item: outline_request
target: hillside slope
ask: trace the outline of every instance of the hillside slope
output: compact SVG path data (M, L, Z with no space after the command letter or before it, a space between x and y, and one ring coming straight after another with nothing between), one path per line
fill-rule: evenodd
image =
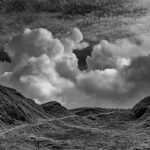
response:
M143 121L139 121L137 116L135 117L135 111L138 113L142 105L147 106L149 103L149 96L136 105L135 109L115 109L93 108L87 107L68 110L60 104L54 101L50 102L40 105L36 104L33 100L26 98L15 90L10 88L5 87L0 85L0 110L1 108L0 117L0 125L16 124L20 122L24 123L20 125L12 127L8 129L1 130L0 135L0 149L9 150L35 150L35 145L34 140L40 143L40 147L42 150L53 149L59 149L64 150L68 149L73 150L84 150L82 149L91 150L101 150L99 149L108 150L117 149L124 150L128 150L134 147L142 147L143 143L149 138L149 134L146 130L150 128L149 118ZM143 107L146 109L144 114L146 114L148 107ZM34 121L38 119L38 122L30 123ZM24 122L29 122L27 124Z
M64 117L72 115L73 114L59 103L55 101L50 101L52 102L45 103L41 105L44 110L46 113L56 117Z
M0 125L4 125L2 124L8 125L15 124L21 122L31 122L40 119L45 119L52 116L46 114L41 106L40 106L33 101L33 100L26 98L18 92L16 90L2 86L1 84L0 87Z
M132 108L132 111L136 114L137 118L142 118L140 117L144 118L142 117L146 118L149 117L150 112L149 108L150 110L150 96L149 96L147 97L146 97L143 99Z
M0 144L0 148L11 150L25 150L24 147L26 147L26 150L35 150L35 144L33 138L40 144L40 149L45 150L49 149L53 150L57 149L66 150L94 150L113 150L111 149L127 150L131 149L136 146L137 147L142 145L144 140L150 136L143 131L134 130L135 122L134 115L128 110L118 110L107 112L100 112L100 114L95 113L93 108L91 112L90 110L90 115L88 115L89 111L85 113L86 110L81 114L86 116L77 115L59 118L50 119L40 122L33 124L27 124L22 126L18 126L9 130L4 131L0 136L0 140L6 144ZM93 111L93 116L92 114Z

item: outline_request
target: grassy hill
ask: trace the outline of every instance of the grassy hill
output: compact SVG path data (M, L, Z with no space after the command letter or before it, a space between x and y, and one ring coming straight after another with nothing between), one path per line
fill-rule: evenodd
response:
M71 111L76 113L80 112L80 115L73 115L65 117L59 118L46 119L33 124L27 124L14 127L6 130L0 133L0 139L3 143L0 143L0 149L14 150L18 149L19 150L34 150L37 142L39 142L40 148L43 150L53 149L52 150L58 149L65 150L69 149L70 150L84 150L82 149L89 150L113 150L111 149L127 150L131 149L132 150L139 147L139 150L144 150L149 147L149 127L150 127L149 123L149 119L142 121L137 118L134 113L130 109L126 110L122 109L109 109L95 108L95 112L93 108L78 108Z
M1 84L0 87L0 122L0 126L3 127L11 125L19 124L23 123L27 123L37 121L41 119L51 118L54 116L46 114L42 107L37 104L32 100L23 96L23 95L16 91L16 90L2 86Z
M33 100L27 98L13 89L5 87L0 85L0 127L0 150L34 150L37 143L39 143L40 148L43 150L55 150L59 149L64 150L84 150L110 150L114 149L125 150L133 149L135 147L140 147L140 150L150 147L149 142L150 135L149 132L150 127L149 106L149 97L147 97L142 100L131 109L114 109L98 108L85 107L68 110L56 102L50 102L40 105L36 104ZM140 118L136 115L140 112ZM140 119L144 116L147 116L142 119Z
M20 93L18 92L14 89L10 88L0 85L0 126L4 128L6 127L4 126L10 126L19 124L30 123L36 123L40 121L45 119L45 120L49 119L60 118L74 115L74 113L72 113L60 104L57 102L53 101L40 105L34 102L34 100L25 97Z
M55 101L51 101L46 103L45 103L41 105L44 110L46 113L56 117L57 118L59 118L73 115L73 113L70 113L72 112L68 110L59 103Z

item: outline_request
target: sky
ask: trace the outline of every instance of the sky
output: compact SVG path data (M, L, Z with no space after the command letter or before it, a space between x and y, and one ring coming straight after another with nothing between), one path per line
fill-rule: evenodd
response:
M12 64L0 64L0 81L3 85L11 87L16 89L24 95L33 99L38 103L43 103L56 100L69 108L88 106L101 107L116 107L127 108L131 107L141 99L146 96L150 95L150 20L150 15L148 14L145 16L140 18L130 29L134 34L135 36L131 38L116 39L116 41L112 43L106 40L102 40L96 45L93 48L91 56L88 56L86 60L87 66L87 70L80 71L78 67L78 60L76 56L72 51L76 49L80 51L89 45L89 43L82 42L84 38L82 32L77 28L73 28L65 34L64 34L59 37L54 37L52 33L46 29L41 28L32 30L27 28L24 32L11 38L9 42L5 46L5 50L12 58Z

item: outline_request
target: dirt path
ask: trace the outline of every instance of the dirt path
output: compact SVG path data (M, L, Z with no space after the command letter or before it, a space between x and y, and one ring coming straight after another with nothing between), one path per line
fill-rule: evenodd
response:
M62 120L63 121L65 119L69 118L73 118L77 116L78 115L72 115L70 116L69 116L61 118L46 119L41 120L37 123L31 124L25 124L21 125L8 129L3 132L0 133L0 137L5 135L6 134L11 133L9 132L13 132L19 129L23 129L23 128L31 126L30 127L34 126L32 127L40 125L47 122L58 121L56 120L61 121ZM68 126L73 127L80 128L89 129L93 130L91 129L96 130L98 130L98 128L93 128L95 127L91 128L93 127L84 127L76 125L68 124ZM82 116L82 118L86 118L99 115L100 114L95 114L93 115ZM116 111L112 112L104 113L104 115L108 115L115 112ZM134 124L133 122L132 125ZM99 113L101 114L103 113Z
M72 118L76 116L74 115L70 116L69 116L61 118L56 118L48 120L42 120L41 119L40 123L34 124L25 124L13 127L13 128L8 129L5 131L0 133L0 137L5 135L6 134L19 129L26 127L30 125L30 126L35 125L39 125L43 123L45 121L45 122L49 121L49 122L57 120L62 120L68 118Z

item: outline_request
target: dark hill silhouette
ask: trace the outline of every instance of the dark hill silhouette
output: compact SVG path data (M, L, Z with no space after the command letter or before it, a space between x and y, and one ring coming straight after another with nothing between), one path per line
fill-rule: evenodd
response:
M149 101L149 97L145 98L140 102L132 109L110 109L94 107L85 107L68 110L56 101L52 101L41 105L36 104L33 100L26 98L21 94L15 90L10 88L5 87L0 84L0 125L3 129L0 133L0 140L6 143L4 146L0 143L0 149L7 147L7 149L11 149L13 143L15 150L19 147L19 150L23 149L22 148L22 144L25 145L27 150L35 149L33 146L33 136L36 141L40 141L41 150L46 146L46 148L55 149L75 149L86 149L85 141L87 143L91 150L95 149L99 149L99 145L96 144L100 142L100 145L108 145L105 149L117 149L119 144L115 142L119 140L120 144L120 149L130 149L134 146L139 146L134 143L129 141L138 141L141 146L144 136L146 139L149 135L146 130L150 128L150 119L148 118L144 120L137 120L138 116L143 116L142 117L148 113ZM4 128L7 125L14 125L10 128ZM124 145L124 143L128 143L130 142L129 146ZM22 124L17 126L20 122ZM137 138L137 132L139 136ZM111 140L111 143L107 142ZM78 147L76 143L80 145ZM142 132L142 136L140 135Z
M135 114L137 117L137 118L141 118L141 117L145 119L145 118L149 117L150 111L150 96L149 96L147 97L146 97L143 99L132 108L132 110Z
M114 109L110 109L100 108L96 107L98 108L94 107L93 108L91 107L80 107L82 108L77 108L69 110L71 111L71 112L77 115L84 116L94 115L95 113L95 115L98 114L110 112L114 111ZM118 111L117 109L116 111Z
M50 101L52 102L48 102L41 105L46 113L56 117L64 117L72 115L73 114L59 103L55 101Z
M42 107L35 103L32 99L26 98L21 94L15 90L4 86L0 85L0 125L3 124L9 125L14 124L16 124L20 122L30 122L35 121L41 119L45 119L51 117L51 116L45 113Z

